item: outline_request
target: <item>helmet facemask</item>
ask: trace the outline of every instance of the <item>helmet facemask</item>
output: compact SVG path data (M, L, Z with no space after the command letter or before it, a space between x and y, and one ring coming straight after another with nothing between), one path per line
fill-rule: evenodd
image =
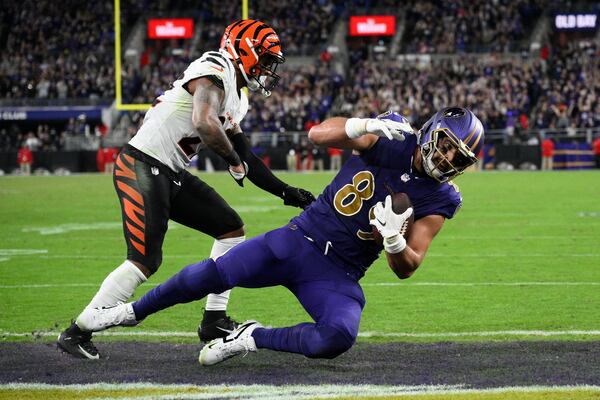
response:
M261 45L254 46L249 38L245 38L245 44L251 53L250 54L239 45L234 46L230 39L226 38L223 43L227 48L229 53L237 64L249 90L254 91L260 90L266 98L271 95L271 91L278 83L280 76L275 73L278 65L285 62L285 58L280 53L276 53ZM256 60L254 64L249 67L245 66L242 60L242 55L248 63L248 58ZM239 52L235 49L239 46Z
M285 62L285 58L281 55L268 50L268 49L261 45L255 47L251 47L258 59L257 64L250 68L250 73L248 85L249 89L254 90L260 89L266 97L270 96L271 92L277 85L281 77L275 73L279 64L283 64Z
M476 155L459 139L447 128L440 128L432 131L429 141L421 145L421 150L423 161L423 168L428 175L440 182L446 182L461 174L470 166L476 163L477 159ZM454 156L451 161L447 156L452 149L456 149Z

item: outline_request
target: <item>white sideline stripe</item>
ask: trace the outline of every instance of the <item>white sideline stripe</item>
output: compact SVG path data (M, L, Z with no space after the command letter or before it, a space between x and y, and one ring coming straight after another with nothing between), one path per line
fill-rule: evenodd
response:
M32 255L47 254L49 250L45 249L0 249L0 256L7 256L28 255Z
M361 284L362 287L393 286L411 287L412 286L430 286L434 287L438 286L447 287L465 287L488 286L541 286L600 286L600 282L470 282L416 282L412 283L394 282L382 282L378 283L365 283ZM36 284L14 285L0 285L0 289L32 289L49 288L72 287L100 287L100 282L96 283L73 283L51 284ZM158 286L160 283L145 283L144 286Z
M520 254L512 253L482 254L467 254L455 255L430 253L427 257L442 257L446 258L450 256L464 258L476 258L480 259L493 258L513 258L517 257L522 258L537 258L576 257L580 258L589 257L593 258L600 257L600 253L563 253L559 254L531 253L524 253ZM84 255L62 254L41 254L34 254L45 259L93 259L97 260L110 259L110 260L123 258L123 254L115 255ZM190 254L185 255L179 254L171 254L169 255L163 255L163 259L191 259L199 262L201 259Z
M242 398L262 400L277 399L295 399L349 397L358 398L380 396L434 395L439 394L449 395L456 394L486 394L518 392L523 393L562 392L586 391L600 392L600 386L590 385L556 386L513 386L483 389L477 389L469 388L464 385L423 385L419 386L401 385L394 386L390 385L287 385L283 386L263 385L209 385L205 386L191 385L163 385L147 383L121 384L98 383L92 384L62 385L10 383L0 385L0 389L5 390L24 391L33 390L48 391L52 390L71 391L99 391L148 390L172 391L172 393L140 395L128 397L119 397L119 399L153 399L160 398L169 399L173 398L184 399L208 399L217 397L221 399L233 399ZM189 390L197 390L197 393L190 393Z
M434 332L430 333L424 332L419 333L409 332L383 332L371 331L359 332L357 336L366 338L375 337L400 338L437 338L460 337L480 337L503 336L524 336L545 337L570 335L585 336L600 336L600 330L570 330L556 331L534 330L502 330L500 331L456 332ZM197 338L197 332L167 331L148 331L126 330L115 330L95 333L94 335L110 337L166 337ZM11 332L0 330L0 337L49 337L56 336L61 332L52 330L48 331L18 332Z
M467 282L416 282L412 283L392 282L387 283L383 282L379 283L364 283L360 286L402 286L406 287L415 286L463 286L467 287L478 286L600 286L600 282L475 282L471 283Z

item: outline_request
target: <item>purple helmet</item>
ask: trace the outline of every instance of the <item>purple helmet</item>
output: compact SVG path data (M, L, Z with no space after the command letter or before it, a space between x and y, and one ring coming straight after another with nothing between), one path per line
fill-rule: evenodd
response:
M421 147L424 169L427 174L440 182L445 182L463 173L466 169L477 161L477 156L484 145L484 129L480 120L469 109L457 107L448 107L439 111L427 121L419 132L419 143ZM455 147L457 151L451 162L446 156L449 146Z

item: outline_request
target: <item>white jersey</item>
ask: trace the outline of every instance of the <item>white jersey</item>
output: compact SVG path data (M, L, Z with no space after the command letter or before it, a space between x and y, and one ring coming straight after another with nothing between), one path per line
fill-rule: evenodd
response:
M178 172L188 166L191 159L200 149L202 144L198 133L192 123L193 97L184 87L187 82L200 77L212 76L211 80L223 88L225 96L218 112L225 130L234 128L241 122L248 110L248 100L245 92L237 90L235 67L225 52L210 51L205 53L198 59L192 62L185 71L182 78L175 81L170 89L156 99L155 105L147 111L142 125L135 136L130 140L129 144L146 154L160 161L174 171Z

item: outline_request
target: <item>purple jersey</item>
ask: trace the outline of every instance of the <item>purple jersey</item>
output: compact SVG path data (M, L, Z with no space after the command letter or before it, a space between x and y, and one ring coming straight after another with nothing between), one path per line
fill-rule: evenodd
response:
M452 183L439 183L433 179L413 172L412 164L414 152L418 145L416 135L409 135L403 142L380 138L372 148L350 158L332 181L314 203L297 217L293 218L292 222L301 228L312 241L326 253L336 259L337 263L351 270L357 270L363 274L372 263L379 257L382 247L375 244L372 234L372 227L369 222L372 209L378 201L384 201L390 190L394 192L404 192L409 196L413 205L415 220L431 215L440 215L451 219L458 210L462 201L458 188Z

